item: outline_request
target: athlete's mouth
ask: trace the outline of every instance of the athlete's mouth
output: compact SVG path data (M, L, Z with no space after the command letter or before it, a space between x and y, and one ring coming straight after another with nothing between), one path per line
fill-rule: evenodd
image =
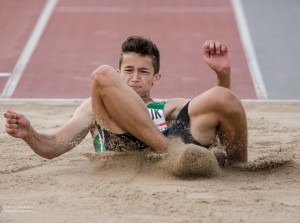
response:
M136 90L140 88L140 86L129 86L134 90Z

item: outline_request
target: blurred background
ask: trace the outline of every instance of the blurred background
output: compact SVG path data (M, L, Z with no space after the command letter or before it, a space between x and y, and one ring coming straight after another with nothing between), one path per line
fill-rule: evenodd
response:
M100 65L107 64L117 67L122 42L130 35L140 35L149 38L157 44L161 53L161 71L163 77L160 83L154 87L152 97L157 98L183 97L192 98L215 85L216 76L203 61L202 43L208 39L217 39L227 43L230 52L232 67L232 89L241 99L300 99L299 75L300 51L299 39L300 1L294 0L153 0L13 0L0 0L0 88L1 98L87 98L90 94L90 73Z

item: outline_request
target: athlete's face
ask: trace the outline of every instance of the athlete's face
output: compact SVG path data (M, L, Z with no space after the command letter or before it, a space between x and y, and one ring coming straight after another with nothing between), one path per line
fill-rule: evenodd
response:
M137 93L143 98L149 96L150 96L150 91L152 87L155 82L159 81L161 74L154 74L154 68L152 62L152 58L149 56L141 56L135 53L127 53L123 55L122 63L120 69L120 76L123 81Z

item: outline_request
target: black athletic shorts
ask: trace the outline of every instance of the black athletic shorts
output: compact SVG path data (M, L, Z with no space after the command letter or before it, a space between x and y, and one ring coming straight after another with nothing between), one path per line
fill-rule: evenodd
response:
M207 148L208 148L212 145L203 145L196 141L191 134L190 129L190 119L188 113L189 101L182 109L179 113L173 125L164 132L164 135L171 139L174 138L179 138L186 144L194 144Z

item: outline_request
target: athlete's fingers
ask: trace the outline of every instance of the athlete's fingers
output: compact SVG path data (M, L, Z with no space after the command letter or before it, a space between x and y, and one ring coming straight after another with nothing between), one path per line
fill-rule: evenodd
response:
M210 41L209 43L209 47L210 53L214 53L215 51L215 46L214 41Z
M218 54L222 53L221 52L221 42L219 40L215 40L214 42L215 46L215 52Z
M21 120L22 120L24 116L21 114L16 113L14 112L6 111L8 112L4 113L4 117L6 118L6 122L9 123L13 124L17 123Z
M208 40L203 43L203 49L206 56L210 56L212 54L219 54L227 52L228 50L227 46L219 40Z
M204 51L205 52L209 52L210 51L209 47L210 45L210 41L208 40L206 41L205 41L203 45Z
M8 134L12 135L17 133L18 131L18 129L16 129L6 128L5 130Z
M6 123L11 124L17 124L18 122L18 120L14 118L7 118L6 121Z
M18 130L19 128L20 127L16 124L5 124L6 131L7 130L11 131L14 130Z
M4 113L4 117L7 118L11 118L13 114L11 113L13 112L7 111Z
M19 128L18 124L7 124L4 126L8 129L18 129Z
M6 118L13 119L17 119L18 115L17 113L9 111L7 111L4 113L4 117Z
M225 53L225 52L229 51L228 50L227 46L223 43L221 45L221 52Z

